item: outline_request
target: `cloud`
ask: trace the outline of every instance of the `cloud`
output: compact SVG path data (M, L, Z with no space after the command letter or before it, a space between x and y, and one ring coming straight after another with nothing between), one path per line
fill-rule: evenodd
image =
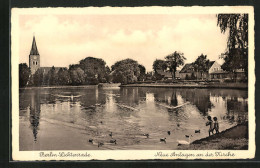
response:
M216 24L216 17L211 17L189 16L167 17L160 19L164 16L149 17L149 22L146 22L145 17L139 16L131 16L135 22L131 24L127 23L129 16L108 17L110 18L98 16L98 19L94 16L69 17L56 15L47 15L43 16L37 16L25 17L21 19L20 28L20 62L28 62L28 56L31 45L33 32L35 32L37 45L41 56L41 66L66 66L75 63L88 56L98 57L104 59L109 66L122 59L131 58L136 60L145 66L147 70L152 70L153 61L157 58L162 59L167 55L175 51L183 52L188 62L194 61L201 53L206 54L212 60L216 60L221 53L226 49L226 35L222 34Z

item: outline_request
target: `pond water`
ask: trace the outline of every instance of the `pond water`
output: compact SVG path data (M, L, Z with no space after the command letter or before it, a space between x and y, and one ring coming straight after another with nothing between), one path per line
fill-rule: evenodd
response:
M207 116L217 117L220 127L220 132L248 119L248 92L243 90L221 89L210 89L142 88L133 87L125 88L98 88L93 86L84 88L42 88L20 89L19 102L19 138L20 150L81 150L126 149L151 150L176 149L178 144L178 140L190 140L184 135L192 135L191 141L208 136L208 128L204 125L207 121ZM110 143L110 139L116 139L117 144ZM104 143L102 147L98 147L98 142ZM159 140L166 137L166 143ZM195 133L195 130L200 130L200 133ZM93 138L93 144L88 141ZM149 134L148 138L142 134ZM112 131L112 137L109 135Z

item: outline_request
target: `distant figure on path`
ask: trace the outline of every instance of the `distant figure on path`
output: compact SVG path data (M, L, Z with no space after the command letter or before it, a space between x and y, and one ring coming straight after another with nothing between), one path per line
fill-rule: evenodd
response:
M215 117L213 118L214 122L214 128L212 129L215 129L216 133L219 133L219 124L217 120L217 117Z
M206 117L208 118L208 120L206 124L207 127L209 124L209 132L208 130L209 133L209 137L211 132L213 134L214 127L213 122L211 118L211 116Z

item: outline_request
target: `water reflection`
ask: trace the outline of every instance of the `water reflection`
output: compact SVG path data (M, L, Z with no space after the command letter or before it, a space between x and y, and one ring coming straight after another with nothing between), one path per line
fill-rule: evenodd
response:
M94 88L74 88L52 89L30 89L20 90L19 104L20 110L20 116L27 116L34 139L37 144L37 138L40 128L42 119L46 120L51 119L57 123L68 123L77 128L86 128L86 134L90 135L97 139L103 139L112 131L117 138L120 146L120 141L124 142L121 146L135 145L136 142L140 142L140 137L136 136L145 133L149 133L151 137L147 143L155 143L158 139L163 137L165 132L171 131L176 133L172 140L170 138L166 145L173 145L177 138L181 138L184 133L192 133L196 129L205 129L206 134L200 133L201 137L208 135L205 127L206 117L209 115L218 117L221 130L227 129L235 124L245 121L248 117L248 110L247 91L238 90L200 89L178 89L156 88L136 88L131 88L110 89ZM24 113L25 109L29 110L28 114Z
M37 136L39 128L40 121L39 123L40 117L40 113L41 109L40 104L40 98L39 91L35 91L37 92L32 92L31 95L31 101L29 109L30 109L30 116L29 120L31 125L32 133L33 131L34 141L37 141Z

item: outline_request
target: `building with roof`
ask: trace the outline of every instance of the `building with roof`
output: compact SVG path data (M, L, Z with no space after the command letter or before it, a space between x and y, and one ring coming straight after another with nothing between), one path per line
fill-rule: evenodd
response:
M31 70L31 73L34 74L40 67L40 57L37 47L35 37L34 35L33 39L32 46L29 57L29 66Z
M180 79L208 79L210 78L209 71L216 61L210 61L209 64L207 71L196 71L193 64L192 63L188 64L185 64L185 65L181 70L179 73Z
M227 71L225 71L222 69L220 64L216 62L215 62L209 70L210 79L220 79L227 78L229 76Z
M221 65L216 62L215 62L209 70L210 79L230 79L234 78L239 79L245 79L245 73L243 69L237 69L232 73L225 71L221 68ZM236 78L235 76L236 74Z
M192 63L188 64L185 64L185 65L179 73L181 79L211 79L209 80L216 79L230 79L234 78L239 79L245 79L245 75L244 70L240 69L238 69L234 71L236 73L231 73L223 70L218 62L214 61L210 61L209 64L208 70L204 72L196 72L196 71Z
M37 48L35 37L34 35L33 37L32 46L29 57L29 65L31 72L31 74L35 74L35 72L39 69L43 70L43 74L47 74L50 71L52 67L41 67L40 64L40 56L39 52ZM58 72L60 68L67 68L65 67L55 67L55 71Z
M180 77L180 79L187 79L192 77L195 73L194 67L193 67L192 63L188 64L185 64L184 66L179 73Z
M157 72L156 73L160 75L161 75L162 79L165 80L171 80L173 77L172 73L168 70L164 71L164 70L159 69L155 71ZM180 78L180 75L179 74L180 70L176 70L175 74L175 78L178 79Z

